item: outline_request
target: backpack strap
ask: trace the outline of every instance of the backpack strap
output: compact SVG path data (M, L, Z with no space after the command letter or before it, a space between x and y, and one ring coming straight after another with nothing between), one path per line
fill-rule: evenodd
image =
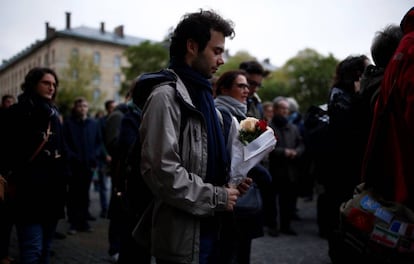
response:
M177 80L177 76L171 71L167 69L162 70L157 72L147 73L141 75L136 82L133 92L132 97L134 98L134 102L140 109L144 109L143 108L147 99L155 87L159 86L160 84L167 83L175 88Z

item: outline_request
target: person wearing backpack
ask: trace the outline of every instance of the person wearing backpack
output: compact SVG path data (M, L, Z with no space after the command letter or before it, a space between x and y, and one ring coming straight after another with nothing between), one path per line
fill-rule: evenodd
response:
M221 212L232 211L239 195L247 191L251 182L245 181L236 188L227 188L229 161L222 131L214 104L211 84L209 80L224 62L225 38L234 36L233 22L226 20L212 10L199 10L201 11L186 14L172 33L171 37L169 70L176 76L176 85L162 84L154 87L145 104L140 128L141 148L141 174L154 196L152 206L146 210L134 231L134 237L141 243L148 243L157 263L219 263L219 242L221 223Z

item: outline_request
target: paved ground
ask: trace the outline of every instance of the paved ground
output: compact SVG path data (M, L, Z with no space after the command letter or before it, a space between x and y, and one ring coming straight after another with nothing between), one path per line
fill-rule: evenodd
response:
M303 202L301 199L298 204L300 218L302 220L293 222L292 228L297 231L298 236L288 236L282 234L277 237L266 236L253 240L251 264L330 264L331 262L328 256L328 245L326 240L322 239L318 236L318 229L316 223L316 202Z
M316 222L316 206L315 202L303 202L301 199L298 204L299 214L302 220L293 222L293 228L300 234L296 237L283 235L276 237L264 236L264 237L253 240L251 264L329 264L331 263L327 254L327 241L318 237ZM107 237L108 220L101 218L94 222L90 222L95 231L91 233L79 233L73 236L68 236L62 240L55 240L52 248L54 252L54 256L52 257L51 264L104 264L111 263L107 251L108 244ZM95 215L99 215L99 209L98 194L91 189L91 212ZM17 259L18 252L15 234L13 233L11 244L11 255ZM68 228L67 221L63 220L59 223L58 230L65 233Z

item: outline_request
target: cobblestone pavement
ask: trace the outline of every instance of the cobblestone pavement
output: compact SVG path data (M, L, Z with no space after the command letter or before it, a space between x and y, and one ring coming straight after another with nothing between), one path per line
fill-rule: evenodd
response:
M251 264L331 264L327 252L328 248L327 241L318 237L318 232L316 222L316 201L304 202L300 199L298 203L299 214L302 220L293 222L293 228L298 232L298 236L287 236L282 234L277 237L266 236L253 240L252 249ZM65 239L59 240L55 240L52 245L53 255L51 259L51 264L106 264L111 262L107 252L108 246L107 238L108 220L99 218L91 224L94 230L92 233L80 233L70 236L69 234ZM99 216L99 202L98 193L91 189L91 211L93 215ZM13 231L11 242L11 255L18 260L18 252L16 238ZM64 220L60 220L58 227L58 231L64 233L68 230L68 223Z

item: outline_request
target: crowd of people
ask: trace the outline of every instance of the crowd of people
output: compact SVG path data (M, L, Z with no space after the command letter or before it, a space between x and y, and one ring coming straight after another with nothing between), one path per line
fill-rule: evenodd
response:
M110 100L105 103L106 115L92 118L86 98L79 97L74 102L70 116L62 118L55 103L58 94L59 80L57 74L50 68L34 68L27 72L19 98L3 95L0 116L3 125L0 136L0 170L2 186L6 186L4 194L0 195L0 264L13 263L7 253L12 226L16 226L21 264L49 262L51 245L59 219L66 219L70 225L67 235L75 235L79 232L94 232L90 222L96 218L89 211L91 183L100 193L101 217L109 217L108 240L108 253L116 263L151 263L152 256L157 264L178 263L250 263L251 240L267 234L275 237L280 235L301 236L292 228L291 221L301 219L296 205L299 197L313 200L315 184L322 186L317 202L319 235L331 242L339 225L339 206L352 197L355 186L362 182L389 201L399 202L414 211L412 167L410 162L414 149L413 112L414 10L410 9L399 26L390 25L376 34L371 49L374 64L364 55L352 55L339 62L327 97L325 114L330 118L318 133L325 133L318 137L310 133L315 126L303 117L295 98L280 96L263 103L257 92L269 72L255 60L242 61L238 68L213 76L224 62L225 40L235 35L233 23L212 11L203 10L185 15L171 34L169 67L159 72L140 76L133 81L123 104ZM276 146L265 159L249 170L238 186L229 186L230 153L225 121L240 122L248 117L266 120L277 140ZM234 211L238 198L245 194L254 183L259 189L264 204L261 213L242 217Z

